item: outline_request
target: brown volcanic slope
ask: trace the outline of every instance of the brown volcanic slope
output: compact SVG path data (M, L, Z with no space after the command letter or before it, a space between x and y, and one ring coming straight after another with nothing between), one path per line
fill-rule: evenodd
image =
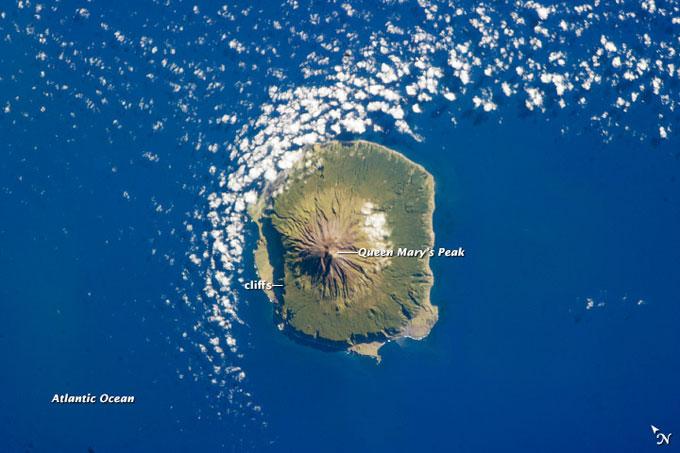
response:
M308 275L324 299L350 299L355 295L373 287L376 279L376 262L352 252L368 245L366 236L361 227L363 218L357 208L357 202L350 193L336 189L320 194L313 198L313 206L303 204L298 207L296 215L288 218L285 239L291 261L300 273Z

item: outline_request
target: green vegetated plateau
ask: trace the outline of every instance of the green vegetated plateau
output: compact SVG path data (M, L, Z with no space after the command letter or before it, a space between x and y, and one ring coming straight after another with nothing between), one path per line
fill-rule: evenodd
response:
M364 257L354 253L360 249L421 249L433 246L432 216L434 207L434 180L426 170L394 151L370 142L334 142L308 147L302 159L279 180L267 187L258 203L250 210L260 230L260 241L254 255L260 278L285 284L280 291L266 291L275 306L282 329L302 341L335 349L349 349L357 353L378 356L378 349L387 340L402 337L422 338L427 335L437 319L437 308L430 303L429 295L433 280L428 257ZM371 218L383 219L376 228Z

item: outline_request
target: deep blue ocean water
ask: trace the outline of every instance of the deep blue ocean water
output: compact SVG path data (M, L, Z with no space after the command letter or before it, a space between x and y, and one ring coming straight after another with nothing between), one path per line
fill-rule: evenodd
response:
M680 142L675 134L661 142L622 135L605 144L599 131L589 127L587 112L567 118L531 115L508 108L502 118L493 114L461 119L456 127L432 108L412 120L422 142L384 126L386 133L343 134L340 139L365 138L390 146L426 167L436 179L435 245L466 248L465 259L432 259L435 281L431 299L440 308L440 319L427 340L388 343L379 366L372 359L320 351L293 342L274 328L271 306L263 294L243 293L238 313L244 324L233 327L246 380L223 389L243 392L231 402L219 396L205 371L205 358L195 351L180 351L181 333L194 327L195 312L174 302L179 290L199 292L201 282L182 278L189 238L183 225L192 211L204 209L206 202L200 186L215 184L206 174L209 165L230 165L228 157L204 155L175 139L184 132L219 136L225 131L203 124L187 124L176 113L171 90L146 83L143 72L112 80L132 98L157 97L157 116L166 118L164 133L152 134L138 125L150 123L145 113L105 110L93 114L70 96L55 101L43 115L37 113L34 42L19 33L2 50L3 98L29 100L28 118L1 117L0 215L0 389L0 452L267 451L300 452L429 451L476 452L656 452L651 423L670 433L680 429L680 235ZM138 400L131 406L61 406L48 403L54 393L131 393ZM124 17L123 8L106 10L112 22L125 20L130 34L161 18L151 6ZM98 34L55 20L49 26L83 44ZM82 73L53 68L62 83L94 90ZM219 96L228 104L243 73L227 71L223 77L230 88ZM128 51L107 47L95 50L108 62ZM628 124L647 124L649 117L645 111L629 114ZM161 155L158 164L140 157L148 149ZM256 277L248 256L243 278ZM238 115L251 115L250 107L233 104ZM25 78L12 79L13 67L25 68ZM250 224L246 249L255 242ZM121 130L111 126L117 118L126 125ZM275 10L264 10L260 14L277 18ZM293 76L288 83L306 83ZM221 58L207 51L206 59Z

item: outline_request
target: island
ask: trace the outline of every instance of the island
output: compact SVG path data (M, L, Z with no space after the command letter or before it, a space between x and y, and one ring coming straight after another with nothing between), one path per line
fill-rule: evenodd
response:
M255 263L260 279L273 283L264 290L274 305L275 322L281 330L298 341L329 350L346 350L380 359L379 350L387 341L403 338L421 339L427 336L438 318L438 310L430 301L430 291L434 280L428 261L434 242L432 219L434 207L434 179L424 168L391 149L366 141L332 142L307 147L299 160L276 180L267 185L250 211L260 235L255 254Z

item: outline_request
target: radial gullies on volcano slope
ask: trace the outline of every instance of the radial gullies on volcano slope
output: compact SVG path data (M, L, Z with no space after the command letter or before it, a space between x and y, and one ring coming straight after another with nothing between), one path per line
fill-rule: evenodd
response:
M310 278L312 285L317 288L321 298L334 301L344 306L355 296L374 287L378 276L378 267L376 261L360 256L356 253L360 248L370 248L371 244L363 228L364 218L360 210L362 203L348 191L336 188L318 194L308 202L296 207L295 214L289 217L285 228L284 241L292 257L292 262L297 272Z

